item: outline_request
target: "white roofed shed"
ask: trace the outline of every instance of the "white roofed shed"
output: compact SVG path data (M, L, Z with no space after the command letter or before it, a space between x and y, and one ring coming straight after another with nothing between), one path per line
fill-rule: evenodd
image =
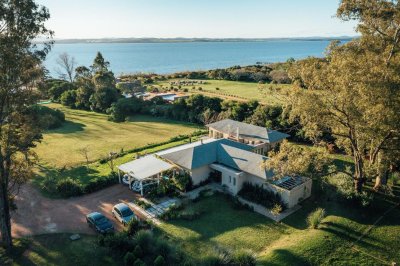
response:
M174 165L166 162L158 158L154 155L150 155L143 157L127 163L118 166L118 170L121 181L120 173L122 172L129 175L129 186L134 181L139 181L141 186L141 193L143 196L143 181L149 179L157 179L157 183L160 175L163 172L174 168Z

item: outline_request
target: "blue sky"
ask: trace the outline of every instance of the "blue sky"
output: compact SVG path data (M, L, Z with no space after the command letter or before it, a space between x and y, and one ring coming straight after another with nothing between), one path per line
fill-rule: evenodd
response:
M111 0L37 0L37 3L47 6L50 10L51 18L47 24L48 28L54 30L57 38L92 38L115 37L151 37L168 38L172 37L251 38L292 37L328 36L355 35L355 22L342 22L334 16L340 0Z

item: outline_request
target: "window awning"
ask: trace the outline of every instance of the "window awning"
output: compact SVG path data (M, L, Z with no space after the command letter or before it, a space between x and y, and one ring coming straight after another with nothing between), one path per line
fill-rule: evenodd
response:
M171 169L175 166L162 160L153 155L149 155L121 165L117 168L121 171L128 174L134 178L138 180L143 180L170 169Z

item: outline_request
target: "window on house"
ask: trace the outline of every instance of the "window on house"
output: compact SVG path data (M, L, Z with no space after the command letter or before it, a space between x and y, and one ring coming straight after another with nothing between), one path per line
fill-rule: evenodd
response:
M236 186L236 178L233 178L233 185Z

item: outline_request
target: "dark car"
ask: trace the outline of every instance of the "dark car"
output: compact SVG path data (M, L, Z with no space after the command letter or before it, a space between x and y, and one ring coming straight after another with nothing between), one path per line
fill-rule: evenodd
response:
M90 227L91 227L98 232L102 234L109 233L114 231L114 227L112 223L102 214L98 212L94 212L92 213L91 213L86 216L86 220L89 226Z

